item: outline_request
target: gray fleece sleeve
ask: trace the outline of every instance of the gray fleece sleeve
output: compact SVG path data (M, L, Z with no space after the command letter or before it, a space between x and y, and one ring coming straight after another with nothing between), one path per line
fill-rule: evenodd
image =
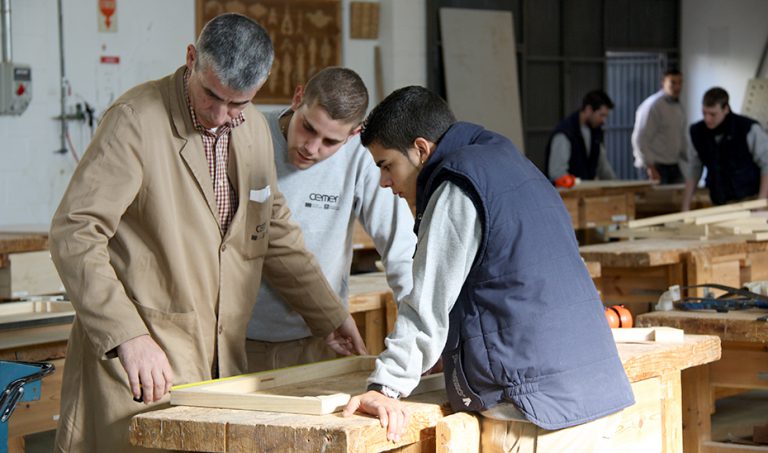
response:
M447 340L449 324L449 313L456 301L479 248L482 232L476 209L468 196L457 186L449 182L443 182L430 199L420 226L413 270L413 292L400 303L394 330L385 341L386 349L377 359L375 369L367 382L385 385L407 396L418 384L421 374L437 362Z

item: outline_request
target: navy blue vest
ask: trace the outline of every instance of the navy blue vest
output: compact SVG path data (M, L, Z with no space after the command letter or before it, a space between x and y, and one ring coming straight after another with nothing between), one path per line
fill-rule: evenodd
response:
M552 135L547 146L546 163L546 168L548 172L552 138L559 133L563 133L568 139L571 145L571 153L567 172L584 180L594 180L596 176L600 150L603 139L603 128L590 128L590 135L591 139L588 154L581 130L581 126L579 122L579 111L577 111L560 121Z
M452 409L460 411L482 411L501 403L513 403L531 422L546 429L558 429L587 422L633 405L633 395L605 317L602 304L579 253L570 218L559 195L544 175L504 137L473 124L458 122L448 130L418 176L417 185L417 232L421 216L434 190L445 180L458 185L473 201L482 225L481 246L450 315L448 339L443 354L447 390Z
M760 181L760 168L755 164L753 156L750 152L746 138L755 121L747 117L732 113L728 113L719 127L713 130L708 129L703 121L697 122L690 127L690 134L693 145L701 161L707 168L706 182L712 202L717 205L723 204L756 195L759 191ZM721 141L717 143L714 136L723 134Z

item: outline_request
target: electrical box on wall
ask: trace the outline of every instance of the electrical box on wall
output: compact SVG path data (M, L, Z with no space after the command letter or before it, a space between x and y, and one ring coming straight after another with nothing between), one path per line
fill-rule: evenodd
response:
M9 62L0 62L0 115L21 115L27 108L32 98L32 93L31 70L30 66L26 65Z

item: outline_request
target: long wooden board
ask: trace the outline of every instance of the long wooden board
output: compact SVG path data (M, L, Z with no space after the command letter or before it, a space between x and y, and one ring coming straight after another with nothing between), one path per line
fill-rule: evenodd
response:
M250 374L174 387L171 391L171 405L177 405L268 411L315 415L325 415L341 410L348 402L352 394L364 393L366 379L373 369L376 356L356 356L277 370ZM421 382L412 394L426 393L444 388L443 374L435 374L421 378Z

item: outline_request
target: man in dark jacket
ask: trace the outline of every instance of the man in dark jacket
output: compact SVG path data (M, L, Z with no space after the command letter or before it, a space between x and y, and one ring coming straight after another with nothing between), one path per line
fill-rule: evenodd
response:
M586 94L582 101L581 109L572 113L558 124L553 132L547 147L546 170L550 180L554 181L567 174L585 180L607 180L616 179L615 174L607 158L603 137L603 131L602 127L614 105L606 93L599 90L595 90Z
M408 418L396 399L411 392L424 372L442 356L449 399L454 410L480 412L484 417L484 445L490 447L496 442L538 442L540 451L590 451L611 437L616 417L605 417L633 404L633 396L604 315L601 301L581 259L569 216L551 182L506 138L474 124L459 122L442 99L422 87L406 87L391 94L368 115L361 138L381 170L381 183L415 207L418 242L414 261L412 294L401 301L393 333L386 339L387 349L379 357L366 394L352 398L344 413L359 411L378 415L391 440L398 440ZM539 430L561 430L542 439ZM590 445L574 445L575 439L585 440Z
M683 202L682 210L688 210L698 182L702 175L703 167L707 167L706 183L712 202L718 205L753 197L768 198L768 135L758 122L750 118L733 113L730 109L728 92L719 87L715 87L705 92L702 103L703 120L690 126L691 146L688 157L689 165Z

